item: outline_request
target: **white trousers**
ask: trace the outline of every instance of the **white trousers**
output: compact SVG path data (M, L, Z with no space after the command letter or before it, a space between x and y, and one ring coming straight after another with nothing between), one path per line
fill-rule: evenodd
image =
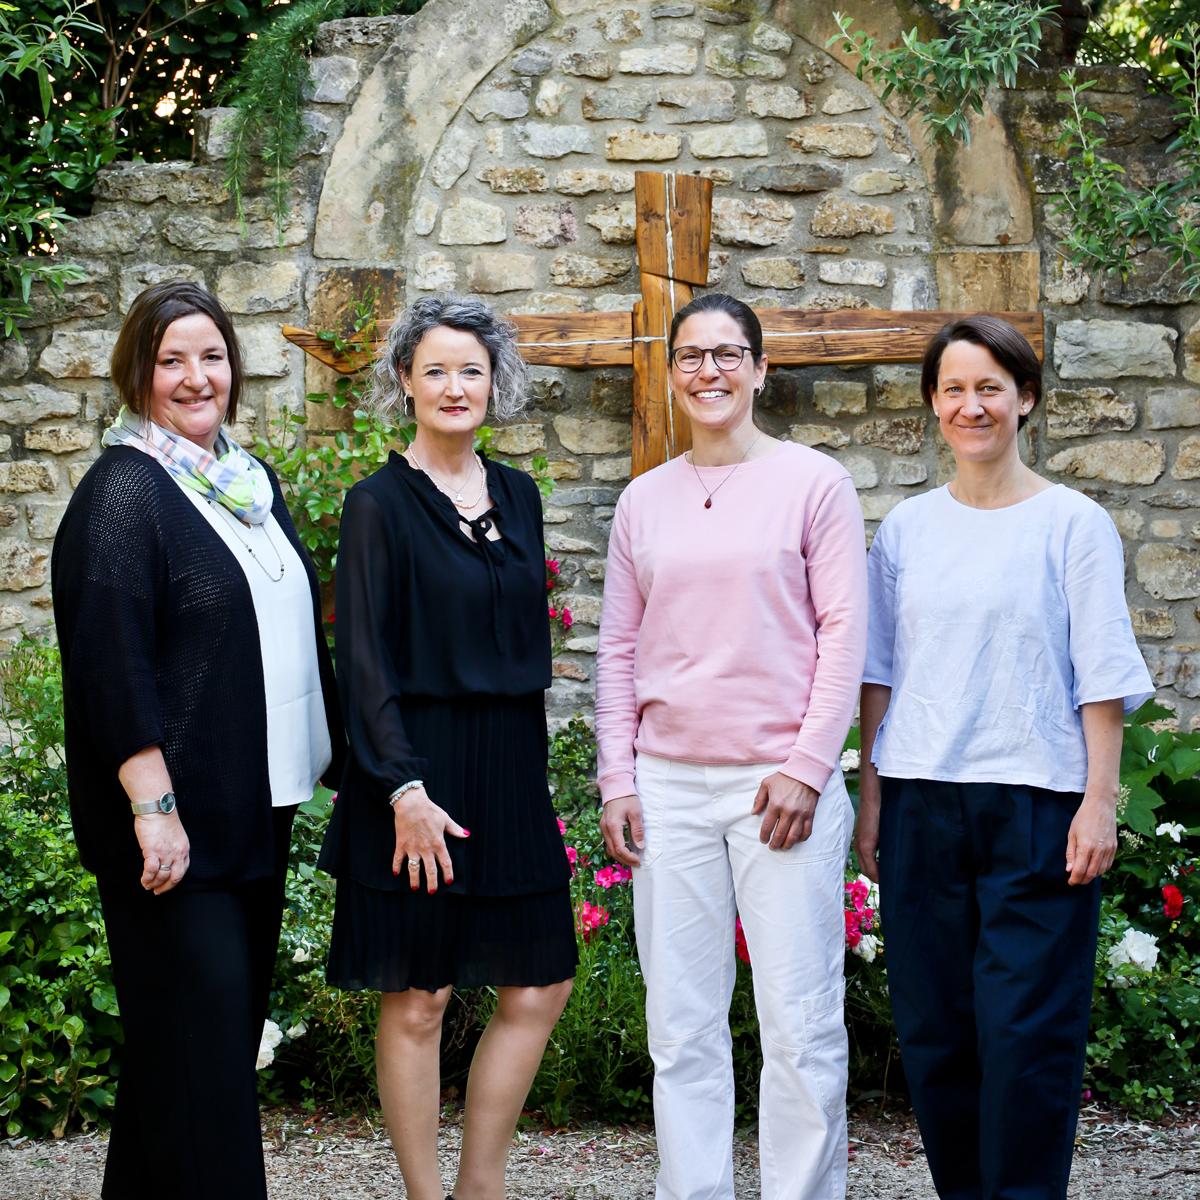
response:
M758 840L762 818L749 812L760 781L778 769L774 764L708 766L642 755L636 761L636 784L645 822L645 846L633 879L637 947L647 990L648 1042L655 1069L653 1098L660 1163L655 1200L734 1200L732 1153L734 1088L728 1016L735 976L735 912L741 916L751 961L764 1064L760 1080L759 1135L762 1200L842 1200L846 1189L848 1044L843 1015L844 983L843 875L853 813L840 771L836 771L819 799L811 838L787 851L772 851Z

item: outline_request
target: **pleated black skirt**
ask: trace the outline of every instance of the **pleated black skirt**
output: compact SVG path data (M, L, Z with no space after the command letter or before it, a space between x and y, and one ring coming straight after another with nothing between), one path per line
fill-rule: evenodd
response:
M412 892L405 876L378 887L364 881L365 870L337 869L336 905L327 973L330 984L343 988L399 991L414 987L433 991L445 986L542 986L574 977L577 954L566 854L546 785L546 731L543 696L539 694L519 697L477 696L449 700L412 698L404 704L405 727L415 751L429 763L425 781L429 796L472 834L469 839L448 839L456 882L430 895L423 886ZM377 851L390 863L394 845L389 818L386 837L381 829ZM337 804L356 802L344 789Z

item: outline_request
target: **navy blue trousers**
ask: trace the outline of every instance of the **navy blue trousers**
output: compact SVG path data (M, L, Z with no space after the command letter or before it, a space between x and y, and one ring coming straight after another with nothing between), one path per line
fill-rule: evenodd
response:
M883 779L879 858L881 907L889 988L905 1073L936 1190L941 1200L1066 1200L1088 1028L1101 886L1069 887L1064 866L1068 830L1081 795L1008 785Z

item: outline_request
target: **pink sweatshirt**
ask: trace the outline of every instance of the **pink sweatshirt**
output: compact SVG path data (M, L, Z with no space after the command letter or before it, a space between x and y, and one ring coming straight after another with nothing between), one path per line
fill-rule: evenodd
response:
M854 485L843 467L825 454L787 442L766 456L731 467L698 468L708 490L716 489L710 510L693 466L680 456L632 481L618 502L610 537L598 656L596 725L599 747L598 781L604 801L634 793L634 752L707 764L779 763L783 772L821 791L836 766L853 713L865 658L866 586L864 527Z

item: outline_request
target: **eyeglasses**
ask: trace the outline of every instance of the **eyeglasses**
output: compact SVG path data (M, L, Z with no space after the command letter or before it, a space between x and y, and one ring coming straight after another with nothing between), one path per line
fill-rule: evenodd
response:
M750 351L751 347L732 344L722 344L715 347L680 346L672 350L670 360L675 367L685 373L695 373L701 369L705 356L710 354L716 367L723 370L735 370L740 366L746 353Z

